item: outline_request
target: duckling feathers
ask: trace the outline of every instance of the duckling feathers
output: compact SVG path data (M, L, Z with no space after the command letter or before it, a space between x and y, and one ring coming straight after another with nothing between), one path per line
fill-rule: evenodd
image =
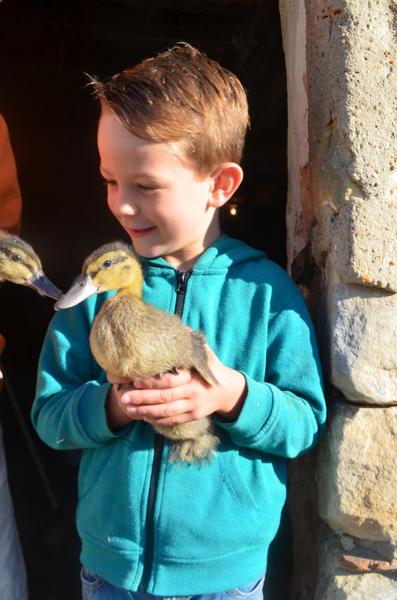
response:
M217 383L216 379L209 368L204 336L198 332L193 332L184 325L178 316L166 313L143 302L140 298L127 294L119 294L108 299L101 308L92 326L90 337L90 344L93 355L104 370L132 379L152 377L179 368L196 369L208 383Z

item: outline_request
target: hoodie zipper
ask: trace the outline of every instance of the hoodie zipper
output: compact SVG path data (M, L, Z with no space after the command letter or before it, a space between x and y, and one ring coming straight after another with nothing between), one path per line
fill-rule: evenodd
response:
M182 316L185 298L187 283L192 271L176 271L177 283L177 287L176 292L177 296L176 299L176 303L174 313L180 317Z
M154 549L154 511L157 493L159 475L164 444L164 437L156 432L154 444L154 457L149 487L146 516L145 549L144 566L138 592L145 592L149 581L153 565ZM176 301L174 313L181 317L183 310L185 299L187 283L192 271L176 271Z

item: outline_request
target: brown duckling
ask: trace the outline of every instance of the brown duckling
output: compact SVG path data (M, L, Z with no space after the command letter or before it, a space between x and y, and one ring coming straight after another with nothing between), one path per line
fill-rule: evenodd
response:
M57 299L62 296L62 292L52 284L52 283L45 275L42 269L41 261L30 245L17 236L9 234L0 230L0 281L9 281L16 284L28 286L34 289L41 294Z
M104 370L132 380L157 376L179 368L195 369L208 384L217 384L216 379L209 368L204 336L187 328L178 316L166 313L146 303L141 299L143 279L141 266L131 247L121 242L114 242L98 248L86 259L80 276L76 279L69 290L55 305L56 310L71 307L93 294L111 290L118 290L117 294L106 300L95 319L90 334L90 344L93 355ZM195 421L173 425L155 425L155 430L172 441L171 460L182 460L190 463L210 458L219 441L213 433L211 419L206 418Z

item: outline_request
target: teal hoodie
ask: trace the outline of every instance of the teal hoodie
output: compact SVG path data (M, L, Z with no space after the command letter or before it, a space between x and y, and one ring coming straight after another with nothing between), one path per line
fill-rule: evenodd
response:
M191 595L223 591L259 578L265 572L268 548L277 531L286 494L287 460L305 453L315 445L325 420L325 408L316 343L306 307L299 290L284 271L259 252L223 234L197 261L188 280L184 297L182 320L193 329L203 331L209 344L223 363L244 373L247 384L247 394L239 417L232 423L214 417L221 442L211 462L193 465L168 462L169 442L156 435L151 426L143 421L136 421L116 432L109 429L106 419L105 404L109 386L105 375L90 353L88 334L95 315L109 294L100 294L75 307L57 313L50 324L40 358L37 394L32 411L33 423L40 437L54 449L83 449L79 475L79 498L77 512L77 525L82 544L81 561L85 566L116 586L166 596ZM179 273L163 259L144 260L144 300L168 312L175 312Z

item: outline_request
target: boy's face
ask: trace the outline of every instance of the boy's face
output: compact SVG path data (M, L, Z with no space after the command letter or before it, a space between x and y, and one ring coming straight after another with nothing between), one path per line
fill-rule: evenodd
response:
M198 177L193 169L187 166L172 152L167 144L154 142L139 138L128 131L111 111L104 109L99 122L98 131L98 145L101 163L100 170L107 183L107 199L110 210L131 238L135 251L140 255L148 258L161 256L176 267L189 268L203 251L219 236L219 226L215 209L211 203L211 192L213 185L212 176Z

